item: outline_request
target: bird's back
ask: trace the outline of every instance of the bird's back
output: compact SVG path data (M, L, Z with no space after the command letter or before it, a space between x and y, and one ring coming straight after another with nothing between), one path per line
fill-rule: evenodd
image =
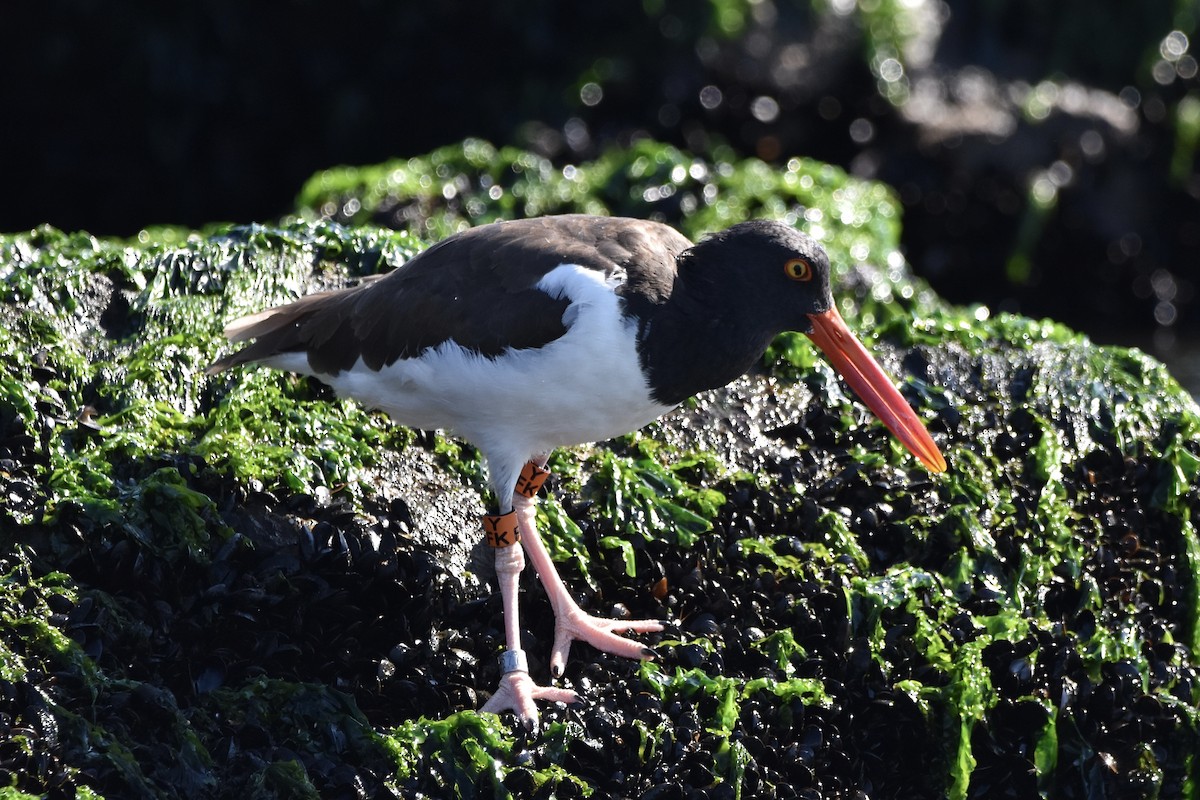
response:
M603 273L618 295L636 295L640 302L660 302L670 294L677 256L692 243L669 226L634 219L565 215L497 223L471 229L438 242L386 276L368 279L351 288L320 293L233 321L224 332L233 343L251 341L246 347L214 363L210 374L251 362L270 361L283 354L305 352L312 374L335 375L360 361L373 370L416 356L449 340L471 352L492 358L509 349L539 348L565 334L564 316L570 298L550 295L537 285L555 267L569 263Z

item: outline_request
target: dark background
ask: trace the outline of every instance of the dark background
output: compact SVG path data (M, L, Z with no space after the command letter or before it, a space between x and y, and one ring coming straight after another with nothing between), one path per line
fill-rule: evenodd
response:
M1189 113L1200 100L1194 53L1195 3L1033 0L929 2L907 16L888 13L898 3L878 2L866 13L847 2L771 2L631 0L581 4L545 0L415 3L373 1L244 3L222 0L184 4L51 1L5 13L0 61L0 231L12 232L43 224L127 237L146 225L268 221L287 213L303 180L324 167L416 155L471 135L526 147L566 164L645 135L707 154L718 144L780 164L796 154L821 159L895 186L905 206L904 244L912 266L949 299L1059 319L1103 342L1142 345L1161 357L1191 386L1200 359L1196 264L1200 263L1200 185ZM903 64L903 79L889 83L880 64L891 55ZM925 47L893 48L907 24Z

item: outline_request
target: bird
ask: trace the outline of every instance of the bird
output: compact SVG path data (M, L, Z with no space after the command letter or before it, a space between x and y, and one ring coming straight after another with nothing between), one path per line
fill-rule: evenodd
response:
M494 547L505 634L499 685L480 710L513 713L529 731L539 724L538 702L577 702L574 690L533 681L519 635L518 578L528 558L550 599L556 622L549 672L561 678L572 642L583 641L603 651L634 659L654 658L655 651L627 635L663 630L664 621L608 619L585 613L560 577L535 527L535 504L552 450L624 436L654 421L697 393L725 385L750 370L778 334L791 330L807 335L870 410L929 471L943 472L947 463L923 423L843 320L832 299L830 258L819 242L795 227L775 220L746 220L694 242L667 224L631 218L569 214L494 222L464 230L435 243L393 270L350 287L320 292L231 321L223 331L229 342L244 346L212 363L208 375L252 363L307 375L411 428L447 431L476 446L484 459L495 512L481 519L485 542Z

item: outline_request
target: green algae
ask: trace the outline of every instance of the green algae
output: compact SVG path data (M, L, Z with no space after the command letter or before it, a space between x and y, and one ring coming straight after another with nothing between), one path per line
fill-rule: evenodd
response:
M821 706L830 704L831 700L820 680L809 678L792 678L778 679L765 677L750 679L711 675L698 668L687 669L677 668L669 674L653 662L645 661L639 667L640 680L663 701L684 699L712 709L707 720L707 732L719 740L713 772L732 785L736 797L741 795L744 773L751 758L744 745L732 736L738 726L743 706L750 700L761 694L773 695L774 701L787 708L794 702L802 705ZM665 731L654 732L657 740L664 738Z
M0 678L9 681L21 680L29 671L50 662L65 661L74 669L90 674L92 669L83 654L53 621L52 597L73 601L75 593L68 576L60 572L34 577L28 553L17 549L0 562L0 633Z
M326 413L311 413L312 388L292 378L262 373L234 382L216 406L210 403L215 380L200 375L224 348L219 327L231 317L295 298L317 283L338 283L403 260L417 249L409 235L375 231L347 231L336 226L295 224L289 228L230 228L175 244L136 245L41 229L0 242L0 257L7 266L0 296L13 320L3 336L12 359L0 390L0 408L35 430L39 397L49 394L56 400L55 434L47 438L37 477L43 481L46 520L53 520L64 505L79 507L102 523L127 515L128 507L112 478L122 464L193 459L244 480L306 492L317 486L354 486L361 466L383 445L403 446L403 434L352 404L332 403ZM104 329L115 304L138 326L135 330ZM52 374L37 390L18 378L36 366ZM92 431L72 430L70 423L87 408Z
M969 796L979 760L978 742L995 720L1004 675L989 665L989 646L1030 645L1016 666L1035 673L1050 664L1049 635L1070 644L1092 682L1105 684L1114 668L1131 670L1142 693L1179 716L1177 751L1138 753L1136 767L1150 785L1164 785L1171 758L1194 793L1194 765L1181 755L1196 735L1195 684L1154 672L1147 643L1185 647L1174 666L1193 668L1200 620L1200 552L1195 529L1200 456L1197 409L1160 365L1138 352L1098 347L1056 323L947 306L911 275L899 251L899 206L886 187L851 180L833 167L797 159L778 170L754 159L701 158L649 141L567 169L520 151L471 140L418 159L319 174L303 189L300 218L274 226L222 227L200 233L163 228L124 243L46 229L1 238L0 431L23 431L23 471L1 474L6 486L36 485L36 501L4 509L14 524L53 532L43 560L71 550L82 534L130 541L142 555L184 572L203 569L223 547L239 545L209 487L225 480L294 497L325 488L354 504L376 491L369 473L380 449L416 446L414 436L306 381L253 369L208 379L200 373L222 349L221 326L239 314L390 268L445 232L507 216L580 210L663 218L695 236L749 216L774 216L805 226L834 257L839 305L947 443L948 474L924 478L898 448L862 438L873 426L802 336L780 337L762 365L777 381L802 380L832 421L811 453L833 445L847 461L816 461L809 474L777 493L788 511L817 503L801 527L765 523L754 534L716 525L740 487L765 484L765 476L725 475L709 455L674 451L648 435L553 457L559 497L538 509L554 560L572 563L595 592L610 554L627 577L648 571L639 558L657 548L706 548L722 534L750 568L777 580L826 581L844 600L847 619L887 683L922 709L926 738L941 751L941 786L950 797ZM218 717L242 705L263 730L306 730L340 718L360 759L389 758L400 779L468 795L509 792L505 779L517 771L537 786L570 784L584 794L593 787L563 767L562 749L584 735L570 724L553 723L538 750L550 758L544 767L513 766L517 740L495 717L467 712L407 722L375 737L350 700L317 697L282 680L220 691L193 708ZM741 709L766 697L820 707L838 700L839 690L795 673L808 653L792 629L779 627L749 646L775 668L771 678L713 674L696 667L643 665L639 683L659 698L705 708L707 733L722 740L713 773L738 788L753 760L739 739ZM37 615L15 615L0 656L7 681L28 676L32 658L84 676L99 697L126 691L132 678L103 676L44 608ZM1042 708L1028 761L1042 791L1076 779L1095 750L1074 709L1030 692L1007 701ZM152 752L125 727L91 722L56 709L130 785L162 792L163 775L144 765ZM871 541L880 533L820 491L838 481L882 484L903 549L885 556ZM216 766L205 755L219 735L172 699L162 699L175 743L192 754L189 779L203 786ZM320 782L293 761L277 761L256 772L246 791L312 793ZM1152 555L1112 565L1114 515L1128 506L1147 522L1128 547ZM480 486L480 466L474 450L435 436L443 467ZM51 571L36 579L28 568L11 574L11 597L36 580L72 599L79 597L70 577ZM644 764L661 757L669 732L638 720ZM400 210L411 215L420 238L370 224ZM1155 597L1169 629L1151 633L1137 600ZM330 744L309 736L298 744L315 753ZM1099 489L1110 486L1124 505L1115 507ZM1149 529L1171 531L1170 537L1149 541ZM722 646L701 638L703 652L721 652Z
M556 497L546 497L539 503L536 512L539 531L552 558L557 563L569 562L577 567L581 576L590 589L595 591L597 587L588 567L589 558L582 528L566 512Z
M753 648L771 656L781 673L786 677L791 677L795 670L794 660L805 658L806 652L803 646L797 642L793 631L786 629L781 629L752 643Z
M599 452L596 470L586 490L600 505L600 517L615 528L617 534L600 537L600 548L620 550L628 577L637 575L633 538L660 535L654 532L672 532L675 546L692 547L698 536L711 529L712 521L725 497L716 491L689 484L677 475L694 467L696 462L687 459L665 463L653 454L659 447L649 440L639 440L634 447L637 457L621 457L608 450Z
M929 714L948 717L944 724L934 727L943 731L943 748L948 772L947 797L957 800L966 797L975 763L970 742L974 727L985 719L989 706L995 699L989 671L983 664L982 649L999 639L1016 641L1028 634L1028 622L1017 615L1004 613L974 620L990 634L958 644L950 632L949 622L962 611L952 592L938 576L905 566L882 576L854 580L854 626L865 632L873 657L881 663L886 673L895 671L884 655L886 631L881 619L884 612L902 609L913 626L912 644L944 683L930 686L909 678L896 686L914 695Z
M103 676L77 644L62 629L59 610L74 603L78 593L68 575L56 572L37 575L28 552L20 547L9 547L0 561L0 682L7 688L24 681L30 676L63 673L77 676L94 686L103 683ZM36 749L40 742L34 742L33 727L27 719L25 728L8 742L6 753L10 759L14 748L35 761L50 759ZM37 705L57 719L71 719L71 712L57 705L39 690ZM80 778L80 764L66 764L65 776ZM10 786L0 790L15 798L27 795ZM86 788L77 796L99 798L103 796ZM57 720L52 729L55 739L59 734ZM23 716L29 716L31 708L21 710Z
M1087 585L1079 570L1102 533L1094 516L1079 507L1079 497L1064 483L1070 472L1106 447L1126 456L1142 455L1148 438L1164 449L1154 504L1179 519L1183 557L1179 562L1188 600L1178 635L1191 638L1196 617L1194 551L1191 514L1166 500L1190 489L1195 473L1196 409L1162 368L1138 353L1098 349L1055 326L1032 326L1028 320L1005 318L955 326L954 336L970 339L977 349L995 341L1021 342L1032 351L1027 392L1002 399L993 417L1002 419L1020 415L1033 428L1035 441L1016 472L998 454L997 441L979 440L972 449L952 448L947 458L958 467L945 479L950 507L937 525L960 545L958 583L905 567L882 582L860 583L858 596L874 598L868 626L879 608L906 604L916 627L913 642L948 681L944 687L918 689L921 695L941 694L938 705L959 720L946 744L950 757L949 797L966 797L974 763L970 743L972 729L986 718L994 693L979 659L980 643L1027 637L1031 625L1048 631L1055 623L1039 604L1047 588L1068 579ZM1081 656L1098 681L1103 664L1122 663L1134 665L1146 683L1151 675L1143 644L1147 635L1133 621L1137 610L1106 597L1092 585L1077 608L1107 622L1078 632ZM980 575L992 576L987 585L999 596L1001 615L974 618L987 627L988 637L956 647L946 633L945 620L963 611L955 596L969 596ZM1052 712L1040 739L1034 765L1042 782L1058 767L1057 751L1063 743ZM1062 426L1081 401L1087 405L1089 423ZM1173 687L1167 683L1151 690L1172 699ZM977 413L985 407L950 401L950 405ZM1157 420L1180 420L1155 432ZM879 653L881 629L869 638ZM1009 544L1003 557L996 546L998 538ZM929 608L943 610L930 617Z
M382 758L385 748L350 696L325 686L261 678L243 686L218 688L207 697L204 704L211 716L200 724L213 726L236 740L241 732L251 735L267 730L273 738L279 759L265 764L249 777L247 789L250 796L273 797L320 797L321 793L296 754L318 754L331 751L353 753L366 758Z
M580 736L582 732L576 723L554 723L541 734L552 759L548 765L539 769L512 765L515 743L508 726L495 715L462 710L439 720L421 719L410 721L383 737L382 742L390 748L398 766L399 779L411 778L422 772L432 771L431 790L463 799L516 796L505 785L505 777L517 769L530 776L533 786L569 784L582 797L592 796L594 790L587 782L564 771L559 763L566 738Z
M745 679L710 675L698 668L686 669L678 668L671 674L666 674L654 661L641 662L639 670L642 681L663 699L678 697L687 698L706 696L715 699L712 714L707 721L709 732L726 737L732 733L737 723L741 704L746 700L761 692L770 693L784 703L796 700L806 705L826 705L831 701L820 680L807 678L778 679L770 678Z
M725 499L720 492L689 479L699 472L720 472L715 460L709 453L682 453L651 438L635 435L623 438L620 448L627 456L608 449L587 448L572 456L556 452L549 465L566 490L578 493L595 504L590 515L602 532L597 541L600 549L618 552L627 577L637 576L637 542L645 543L669 532L672 545L690 547L699 536L711 530L713 521ZM557 563L570 562L594 592L597 586L588 566L589 558L583 530L554 497L547 497L538 505L537 516L549 553Z

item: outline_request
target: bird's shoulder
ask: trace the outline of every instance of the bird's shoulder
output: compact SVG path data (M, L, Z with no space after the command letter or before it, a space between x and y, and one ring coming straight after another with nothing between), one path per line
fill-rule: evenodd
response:
M398 291L429 282L435 275L444 279L433 284L444 290L450 285L456 290L476 289L492 293L518 291L534 287L544 276L560 265L569 264L603 272L608 279L623 274L638 280L673 275L678 256L692 244L686 237L665 224L639 219L571 214L497 222L460 232L431 246L388 277ZM447 282L444 278L449 275L455 279Z

